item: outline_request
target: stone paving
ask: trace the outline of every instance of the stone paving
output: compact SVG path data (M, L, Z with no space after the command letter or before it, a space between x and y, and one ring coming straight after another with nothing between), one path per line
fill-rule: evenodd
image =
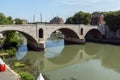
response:
M6 71L2 72L0 72L0 80L20 80L20 77L10 69L8 68L7 67Z
M10 68L7 64L6 66L6 70L2 72L0 70L0 80L20 80L20 76L17 74L11 69ZM1 58L0 57L1 62L3 62Z

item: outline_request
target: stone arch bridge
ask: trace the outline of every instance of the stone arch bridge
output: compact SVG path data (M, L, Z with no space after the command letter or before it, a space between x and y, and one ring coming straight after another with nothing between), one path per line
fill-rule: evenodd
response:
M51 34L58 30L62 32L63 33L65 37L64 40L67 42L82 43L84 43L86 41L85 38L86 36L89 37L92 35L93 35L96 36L98 35L96 35L97 33L100 37L100 35L104 35L105 34L104 27L105 26L99 26L83 25L74 25L58 24L28 24L26 25L0 25L0 32L11 30L17 31L24 35L27 39L27 42L28 46L32 47L34 49L45 49L45 40L50 37ZM89 35L88 34L88 33L91 34L91 35Z

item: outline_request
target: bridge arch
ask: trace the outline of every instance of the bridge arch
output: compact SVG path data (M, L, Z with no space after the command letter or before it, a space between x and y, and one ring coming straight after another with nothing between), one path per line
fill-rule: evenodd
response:
M85 38L87 41L92 40L97 40L97 41L102 39L102 33L97 29L93 29L89 30L85 35Z
M59 28L61 29L57 29L59 30L66 36L64 37L68 37L79 38L77 34L77 33L70 29L66 28Z
M60 28L56 29L50 33L50 35L54 33L56 33L54 32L58 30L61 31L64 36L65 43L66 42L79 43L80 42L80 38L78 34L79 33L76 33L73 29L67 28Z
M23 31L17 30L4 30L0 31L0 32L11 31L16 31L22 34L27 40L27 44L28 48L36 49L35 48L34 46L33 48L33 43L35 47L36 45L37 47L37 42L32 36L27 33Z

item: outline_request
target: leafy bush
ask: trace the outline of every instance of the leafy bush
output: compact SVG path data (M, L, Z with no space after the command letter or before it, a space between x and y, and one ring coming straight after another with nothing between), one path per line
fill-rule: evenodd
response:
M15 48L11 48L13 49L9 49L4 52L6 52L11 56L15 56L16 54L17 49Z
M21 75L22 80L36 80L34 78L30 73L21 71L22 72L19 72L20 77Z
M112 11L104 13L105 16L104 19L109 28L113 31L118 31L116 30L120 29L120 10L118 11Z
M24 67L26 65L23 63L17 62L13 64L15 65L13 66L18 67Z

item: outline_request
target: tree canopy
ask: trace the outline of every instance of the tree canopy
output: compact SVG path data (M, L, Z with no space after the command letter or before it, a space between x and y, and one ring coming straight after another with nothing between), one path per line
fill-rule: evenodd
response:
M89 24L90 24L91 20L91 14L89 13L84 12L80 11L76 13L73 15L73 16L66 19L66 24L86 24L84 25Z
M17 18L14 20L15 24L22 24L22 20L19 18Z
M0 25L4 25L13 24L13 21L16 21L15 22L15 24L22 24L22 20L18 18L17 18L14 20L12 18L11 16L6 17L3 13L0 13ZM5 37L6 37L4 41L4 45L2 46L6 46L5 47L11 44L11 42L17 43L19 41L15 38L13 37L17 34L16 33L15 31L6 31L4 32L3 33Z
M120 10L118 11L112 11L104 13L105 16L104 19L106 23L106 26L107 24L109 28L113 31L118 31L116 30L120 29Z
M6 17L3 13L0 13L0 24L2 25L9 24L13 24L12 17L8 16L10 17Z
M14 24L12 23L17 24L22 24L22 19L18 18L14 19L10 16L6 17L3 13L0 13L0 25L1 25Z
M65 23L68 24L74 24L73 19L73 17L68 17L70 18L67 18Z

